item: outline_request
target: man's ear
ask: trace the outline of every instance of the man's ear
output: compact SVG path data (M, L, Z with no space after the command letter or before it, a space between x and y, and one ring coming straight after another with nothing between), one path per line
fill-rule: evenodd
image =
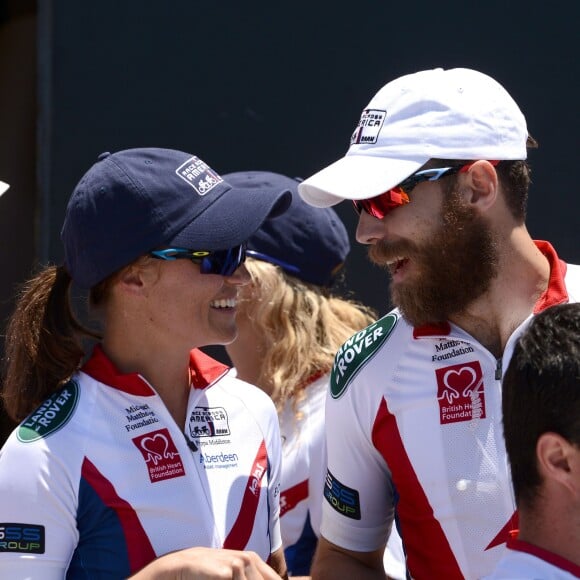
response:
M538 440L536 446L536 454L540 473L542 477L558 483L569 489L569 491L575 495L580 494L580 450L566 439L560 435L552 432L546 432L541 435Z
M494 167L489 161L483 160L477 160L469 169L466 174L465 186L469 188L471 194L470 203L478 205L483 212L493 206L496 201L498 194L499 182L497 174Z

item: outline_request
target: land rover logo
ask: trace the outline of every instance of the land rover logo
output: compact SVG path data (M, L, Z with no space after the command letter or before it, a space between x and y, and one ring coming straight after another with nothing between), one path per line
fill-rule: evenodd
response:
M73 414L79 399L79 392L78 385L75 381L71 380L58 392L54 394L47 399L32 413L21 423L17 432L17 438L22 442L32 442L47 437L65 425L69 420Z
M381 319L354 335L342 345L335 357L331 378L330 391L333 398L339 398L345 391L351 381L358 372L390 335L395 326L398 319L395 314L390 313Z

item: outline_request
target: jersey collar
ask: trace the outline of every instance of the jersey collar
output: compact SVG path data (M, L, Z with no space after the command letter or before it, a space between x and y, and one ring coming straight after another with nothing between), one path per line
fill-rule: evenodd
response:
M103 351L101 345L97 344L94 348L91 356L80 370L100 382L129 394L140 396L153 396L157 394L149 383L138 373L121 373ZM193 349L190 354L190 378L192 387L196 389L204 389L216 381L228 371L229 367L213 359L198 349Z
M570 573L576 576L580 577L580 566L577 565L563 557L525 541L513 538L510 538L507 542L507 547L512 550L530 554L546 562Z

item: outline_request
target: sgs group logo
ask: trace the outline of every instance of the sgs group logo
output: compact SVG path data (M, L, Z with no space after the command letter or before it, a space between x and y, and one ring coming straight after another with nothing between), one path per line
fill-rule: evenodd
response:
M361 515L359 495L358 491L348 487L335 478L331 472L327 470L324 489L324 497L335 510L343 515L352 519L361 520Z
M44 526L31 524L15 523L4 523L0 525L0 552L40 553L44 553L45 549L45 530Z

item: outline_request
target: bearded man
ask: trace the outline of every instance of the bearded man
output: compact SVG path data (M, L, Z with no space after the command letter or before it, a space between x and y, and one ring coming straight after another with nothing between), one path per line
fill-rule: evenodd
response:
M336 355L326 406L328 461L321 537L313 569L313 578L384 578L381 560L385 542L394 521L404 541L409 575L414 578L479 578L490 573L505 551L506 540L517 531L517 516L502 433L501 380L515 341L534 315L552 305L577 301L580 294L580 267L563 263L550 243L532 240L525 225L530 172L526 149L538 146L528 134L525 118L508 92L491 77L470 69L435 69L403 76L383 86L363 111L346 156L299 184L300 195L309 203L323 208L350 199L359 214L357 241L369 245L370 260L389 269L393 311L347 341Z

